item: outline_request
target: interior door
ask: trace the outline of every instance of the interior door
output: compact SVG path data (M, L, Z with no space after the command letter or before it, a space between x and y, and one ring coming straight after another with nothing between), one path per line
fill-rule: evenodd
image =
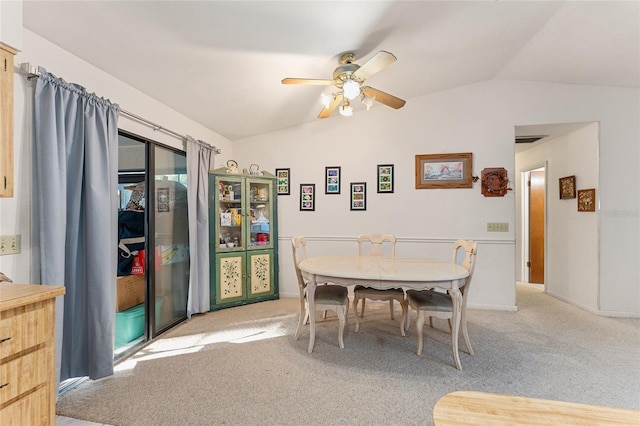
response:
M545 232L545 169L538 169L530 172L529 199L529 239L530 243L529 252L529 283L535 283L544 284Z

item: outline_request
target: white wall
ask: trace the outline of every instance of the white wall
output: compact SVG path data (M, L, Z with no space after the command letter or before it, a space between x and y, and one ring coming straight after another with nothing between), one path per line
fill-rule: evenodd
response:
M25 62L45 67L47 71L70 82L82 85L89 91L120 105L120 107L181 134L188 134L197 139L203 140L222 149L223 154L216 157L216 164L231 155L231 143L223 137L163 105L88 63L83 61L33 33L25 29L23 51L17 54L15 60L16 69L14 106L15 124L14 142L15 152L15 190L13 198L0 198L0 235L21 234L22 249L20 254L0 256L0 270L17 282L26 283L35 282L37 278L37 258L32 259L32 248L34 237L32 233L31 168L33 92L35 83L16 73L20 64ZM179 149L184 149L182 141L121 116L118 123L120 128ZM33 250L34 257L38 251Z
M545 290L550 294L594 312L598 311L599 288L598 235L598 212L577 212L577 199L559 200L559 178L567 176L576 175L576 189L596 188L596 199L599 195L598 180L598 143L599 127L597 123L592 123L583 128L541 144L516 155L516 176L519 180L516 188L526 190L525 182L520 182L521 173L536 167L546 161L546 243ZM516 216L520 217L522 213L520 197L516 197ZM517 243L517 254L522 248ZM523 267L517 262L517 271Z
M390 232L399 237L399 255L449 258L449 242L460 237L479 240L477 264L469 306L511 309L515 308L515 197L513 192L502 198L484 198L477 183L473 189L414 190L414 155L431 153L472 152L474 175L489 167L506 167L513 186L515 162L514 127L520 125L598 121L600 125L600 181L598 185L601 213L594 214L600 221L599 282L600 313L640 316L638 225L639 198L638 181L640 90L632 89L494 80L410 99L404 108L396 111L379 105L367 112L362 111L347 119L339 115L302 126L235 142L233 154L240 165L258 163L262 169L291 168L292 195L279 197L280 255L280 282L282 294L297 294L291 259L290 237L299 234L309 236L317 253L355 252L355 235L364 232ZM375 194L376 164L396 164L395 194ZM350 212L348 202L348 182L367 181L368 201L366 212ZM323 183L324 166L342 166L343 181L341 195L325 195ZM316 212L299 212L299 183L315 183L318 196ZM509 233L486 233L486 222L509 222ZM606 212L631 212L623 217Z

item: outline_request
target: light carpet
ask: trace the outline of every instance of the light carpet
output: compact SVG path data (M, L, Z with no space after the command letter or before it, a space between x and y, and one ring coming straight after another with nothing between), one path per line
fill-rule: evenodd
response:
M167 333L119 365L114 375L97 381L88 381L61 396L56 407L59 415L119 426L152 425L431 425L433 406L442 395L458 390L475 390L614 407L640 409L640 320L600 317L551 297L531 285L517 284L518 312L468 310L468 328L476 356L468 355L462 338L460 346L462 371L455 369L446 321L434 319L434 329L425 326L425 344L422 356L416 356L415 314L406 338L399 335L400 308L393 322L386 303L369 302L358 334L354 332L355 320L351 310L342 350L337 345L337 319L332 312L326 320L319 320L314 351L308 354L308 325L298 341L293 340L298 317L298 299L283 299L228 309L196 316Z

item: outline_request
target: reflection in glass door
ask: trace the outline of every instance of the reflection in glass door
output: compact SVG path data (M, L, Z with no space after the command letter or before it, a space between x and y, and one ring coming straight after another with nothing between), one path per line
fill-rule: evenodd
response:
M155 229L154 240L154 277L155 309L150 316L154 325L152 336L186 317L189 274L189 255L186 158L184 154L158 145L153 145L150 155L153 160L153 175L148 177L153 179L149 186L153 188L153 194L148 194L154 207L150 218Z
M184 152L175 151L139 137L122 133L119 136L119 221L118 273L114 347L116 359L125 356L138 346L186 318L186 311L189 271L186 156Z

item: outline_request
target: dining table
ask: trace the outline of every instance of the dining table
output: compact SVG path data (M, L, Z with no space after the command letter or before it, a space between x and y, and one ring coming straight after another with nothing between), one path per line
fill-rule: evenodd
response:
M462 295L459 289L469 275L469 271L462 266L450 261L440 261L431 259L377 256L319 256L306 258L299 263L299 267L308 282L307 297L310 325L310 337L308 349L309 354L313 351L315 339L315 306L314 301L315 289L318 284L329 282L347 287L358 284L378 289L387 289L401 287L405 289L431 289L437 287L451 294L453 308L452 319L452 350L456 368L461 369L460 359L458 353L458 337L460 325L462 301Z

